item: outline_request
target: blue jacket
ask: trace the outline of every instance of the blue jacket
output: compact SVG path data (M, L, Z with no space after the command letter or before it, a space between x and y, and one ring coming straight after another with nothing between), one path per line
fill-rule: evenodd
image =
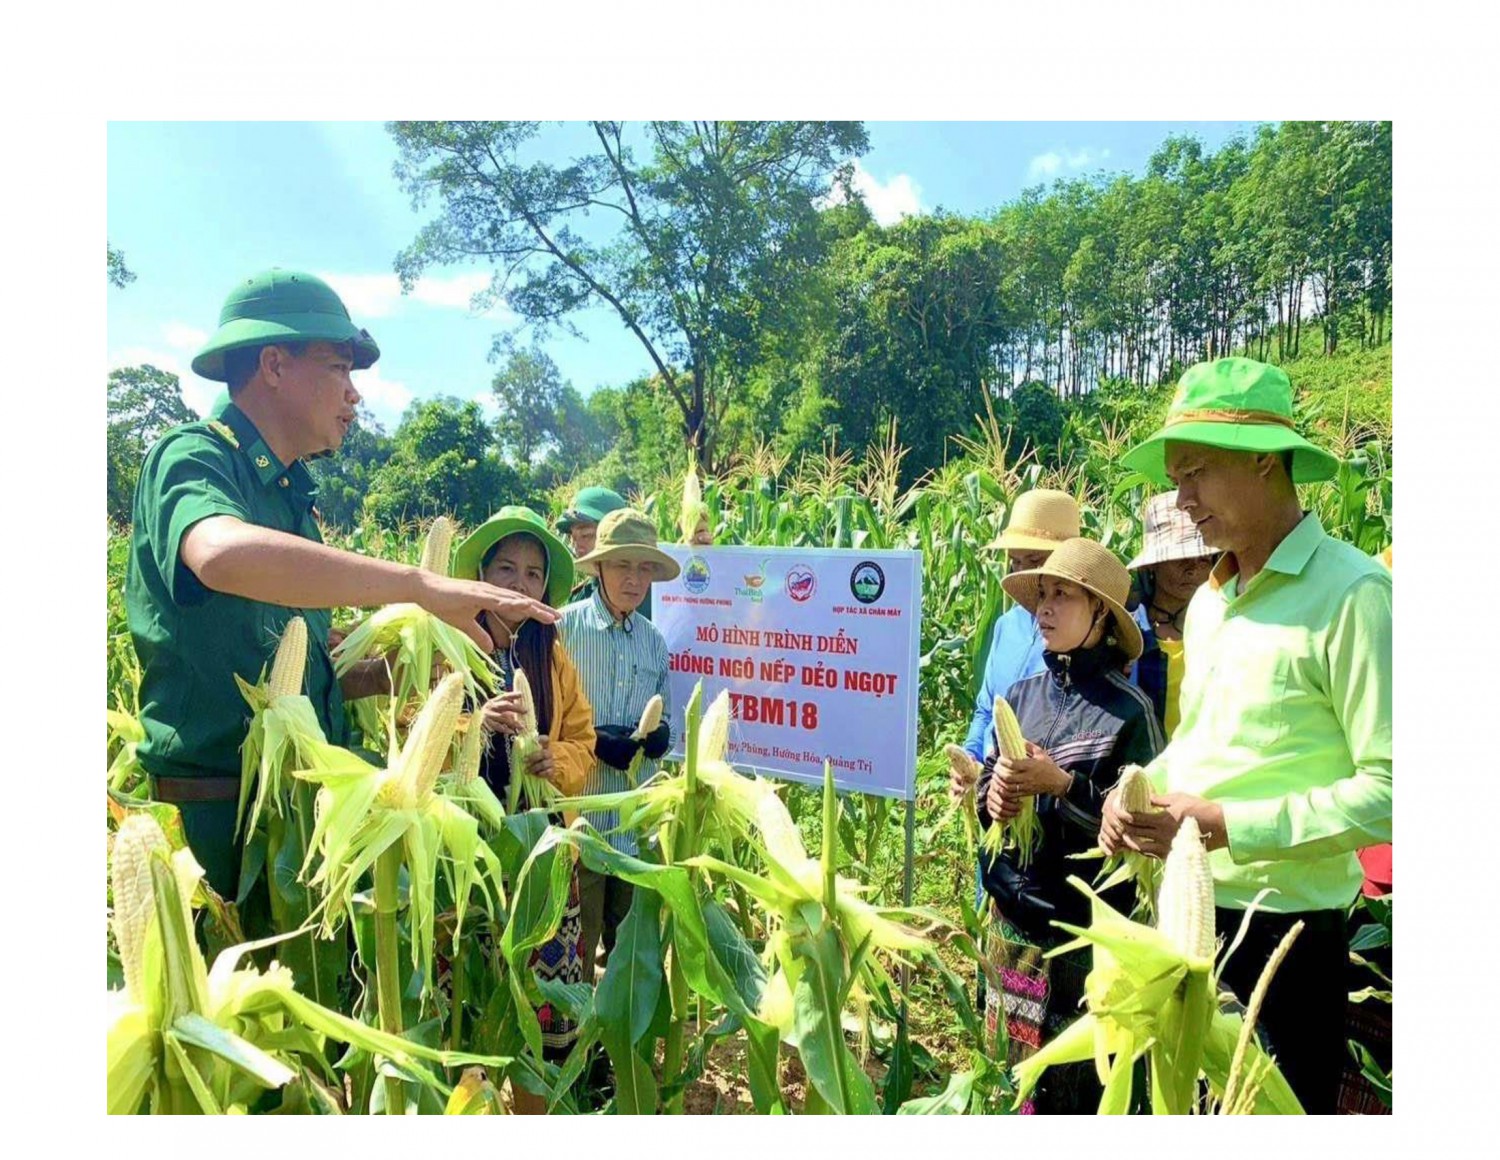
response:
M986 740L992 725L994 697L1006 695L1012 686L1027 677L1047 671L1043 660L1044 642L1032 614L1018 603L996 620L993 631L982 683L964 747L976 760L982 762L986 755Z

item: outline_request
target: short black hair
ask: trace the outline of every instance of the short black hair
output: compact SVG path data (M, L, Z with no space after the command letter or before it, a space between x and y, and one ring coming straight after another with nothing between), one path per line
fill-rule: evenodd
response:
M234 395L244 388L257 371L261 352L269 346L277 346L296 357L304 355L310 343L306 341L287 341L233 349L224 353L224 364L229 393Z

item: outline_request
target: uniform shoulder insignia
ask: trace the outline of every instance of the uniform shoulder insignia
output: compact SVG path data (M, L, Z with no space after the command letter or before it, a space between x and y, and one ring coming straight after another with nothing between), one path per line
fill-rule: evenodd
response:
M240 444L233 430L226 424L219 420L208 420L206 424L233 447L238 449Z

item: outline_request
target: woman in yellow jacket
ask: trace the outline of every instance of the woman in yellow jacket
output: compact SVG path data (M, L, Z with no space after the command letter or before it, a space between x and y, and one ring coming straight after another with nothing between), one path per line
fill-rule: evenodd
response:
M501 671L505 690L481 705L478 715L483 728L501 741L489 747L480 772L497 796L504 799L508 786L510 737L520 729L520 695L512 691L516 669L524 670L532 690L540 747L529 759L529 773L553 784L566 797L581 793L592 762L596 737L590 708L576 669L554 626L528 620L513 626L486 612L483 625L496 643L494 658ZM502 507L458 547L453 568L455 576L475 577L559 607L566 603L573 584L572 554L537 515L522 506ZM534 952L530 964L539 977L567 983L583 982L581 910L576 866L558 933ZM545 1057L561 1064L577 1037L577 1026L549 1004L539 1010ZM545 1110L543 1099L514 1091L516 1112L539 1114Z

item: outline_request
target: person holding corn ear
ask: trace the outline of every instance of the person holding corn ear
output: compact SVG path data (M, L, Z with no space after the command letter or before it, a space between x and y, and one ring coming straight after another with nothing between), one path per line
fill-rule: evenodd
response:
M963 748L979 763L987 754L986 738L992 735L994 697L1004 695L1015 682L1045 670L1043 659L1044 643L1032 612L1017 603L996 620L985 660L984 673ZM1046 489L1032 489L1015 500L1006 528L986 547L986 551L1005 551L1009 573L1041 567L1057 546L1080 535L1081 519L1077 502L1067 493ZM956 800L973 785L955 780L950 789Z
M506 690L488 700L474 712L480 727L501 739L485 750L479 772L500 800L506 800L512 776L511 748L528 728L536 729L536 745L526 758L526 771L570 797L583 789L595 739L592 710L575 665L555 625L526 620L512 621L486 612L486 628L498 645L495 656ZM554 606L564 603L572 585L574 568L569 551L536 514L524 507L512 505L500 508L456 548L453 571ZM542 978L570 984L585 981L579 872L575 865L558 932L530 955L529 965ZM577 1039L578 1026L548 1003L538 1010L545 1058L561 1065ZM518 1113L543 1114L544 1099L513 1088ZM543 803L523 800L520 804L533 807ZM523 674L525 691L516 690Z
M156 799L178 806L189 843L215 891L233 901L240 878L241 845L234 836L247 713L235 676L253 684L273 656L287 621L302 615L310 633L305 689L328 741L348 743L343 699L389 691L369 675L379 662L336 680L329 645L331 609L414 602L489 648L475 617L485 610L517 622L530 616L550 623L558 614L517 593L324 546L313 503L316 489L306 461L338 450L352 425L360 398L351 374L372 366L381 353L368 332L355 326L339 296L322 280L302 272L272 268L243 280L225 299L218 328L191 361L196 375L228 385L209 417L165 432L145 456L135 494L125 588L127 621L142 669L140 719L146 735L137 751Z
M569 604L564 610L559 631L576 659L595 715L596 742L585 790L587 794L620 792L630 787L626 774L640 757L635 776L638 783L650 777L671 745L671 700L667 645L660 631L638 611L656 582L674 579L681 572L676 560L658 548L656 526L638 510L625 508L607 513L600 523L594 549L577 560L578 569L595 575L598 585L588 598ZM616 933L631 905L631 884L581 867L580 874L583 903L585 980L592 984L597 950L601 940L606 958L614 946ZM619 825L618 811L589 811L584 816L619 852L634 856L638 851L634 832L608 833ZM654 698L659 698L660 714L655 724L641 719Z
M1162 428L1124 456L1123 463L1158 483L1178 486L1177 505L1221 557L1188 606L1183 632L1188 664L1181 691L1181 723L1170 744L1146 770L1156 790L1151 813L1125 811L1113 794L1105 804L1099 846L1164 857L1183 819L1194 818L1211 852L1218 935L1233 939L1248 908L1267 890L1221 980L1244 1002L1272 950L1296 921L1305 924L1267 992L1259 1022L1283 1073L1308 1114L1334 1113L1345 1050L1347 910L1362 886L1358 849L1391 840L1392 591L1389 570L1357 549L1327 536L1317 516L1302 509L1295 486L1334 477L1339 461L1295 432L1291 381L1276 367L1240 357L1197 364L1184 373Z
M982 858L984 886L992 901L991 960L1000 970L1013 1065L1048 1040L1076 1015L1089 962L1086 950L1044 961L1040 954L1070 939L1052 923L1090 924L1090 902L1066 881L1080 869L1073 857L1094 848L1103 801L1126 765L1150 762L1166 743L1149 698L1121 670L1142 653L1141 631L1123 605L1131 584L1126 568L1106 547L1082 537L1062 543L1040 567L1011 573L1002 581L1006 592L1035 618L1044 643L1044 671L1014 683L1005 695L1024 743L1025 757L1006 756L1021 738L987 756L977 787L976 806L981 826L987 829L1018 816L1030 799L1041 834L1033 850L1008 844L997 856ZM1036 1098L1036 1110L1062 1113L1096 1108L1100 1094L1092 1063L1051 1072ZM1124 882L1102 895L1124 912L1130 911L1134 887Z

